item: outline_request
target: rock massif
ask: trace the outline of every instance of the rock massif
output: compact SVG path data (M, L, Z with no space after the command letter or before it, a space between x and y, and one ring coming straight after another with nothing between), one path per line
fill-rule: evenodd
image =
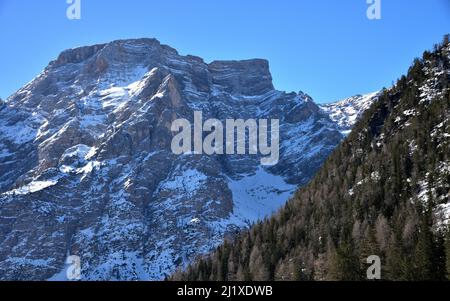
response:
M115 41L105 44L66 50L32 81L0 104L0 280L25 280L65 279L65 261L68 255L80 256L83 280L159 280L222 242L223 238L273 212L285 203L297 186L306 184L343 137L337 124L304 93L286 93L274 89L267 60L205 62L199 57L185 56L153 39ZM273 167L262 167L257 155L174 155L171 151L171 123L178 118L193 119L194 111L202 111L204 118L280 119L280 162Z

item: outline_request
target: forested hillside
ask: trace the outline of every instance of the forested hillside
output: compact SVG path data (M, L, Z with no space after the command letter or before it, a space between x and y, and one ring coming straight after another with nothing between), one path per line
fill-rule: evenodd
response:
M382 280L443 280L450 277L450 233L448 224L450 212L450 112L449 75L450 46L448 34L442 43L425 52L422 58L414 61L406 76L402 76L392 88L384 90L380 95L379 100L368 109L348 137L329 158L313 180L306 186L298 191L285 207L272 217L255 225L232 241L227 241L210 256L201 259L188 269L173 276L176 280L366 280L367 256L379 255L382 265Z

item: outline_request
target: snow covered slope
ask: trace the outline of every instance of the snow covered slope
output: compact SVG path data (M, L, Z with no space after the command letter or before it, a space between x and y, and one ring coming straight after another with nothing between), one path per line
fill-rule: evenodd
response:
M338 124L343 134L347 135L351 130L353 126L359 118L363 112L369 108L378 98L379 92L375 92L370 94L362 95L357 95L343 100L319 106L330 116L330 118Z

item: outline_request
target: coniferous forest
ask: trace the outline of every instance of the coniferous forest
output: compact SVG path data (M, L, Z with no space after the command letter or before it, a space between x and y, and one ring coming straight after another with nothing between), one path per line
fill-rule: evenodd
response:
M450 91L449 87L450 67L450 44L448 35L430 51L424 52L423 57L415 60L406 75L402 76L391 88L384 89L379 98L370 109L366 111L349 136L332 154L311 182L299 190L283 209L273 216L258 223L234 239L226 241L211 254L201 258L187 269L174 274L173 280L365 280L368 256L375 255L381 259L381 280L441 280L450 279L450 230L448 225L450 189Z

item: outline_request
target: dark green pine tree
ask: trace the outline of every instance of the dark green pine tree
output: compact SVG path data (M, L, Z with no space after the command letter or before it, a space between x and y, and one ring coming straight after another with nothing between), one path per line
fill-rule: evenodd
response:
M410 280L420 280L418 281L433 280L433 234L431 228L431 211L428 207L427 210L422 214L417 243L415 250L414 259L414 273L413 277L416 278Z
M450 280L450 224L447 231L447 233L445 242L446 258L446 265L447 279Z
M407 280L408 278L410 266L408 265L406 257L402 250L400 238L400 235L396 232L392 234L390 240L389 244L389 248L386 255L386 264L385 268L387 276L386 279L393 280Z
M435 234L435 238L433 248L433 280L440 281L444 281L446 278L446 265L445 234L443 231L439 231Z
M332 257L332 261L330 269L330 279L336 281L357 281L362 280L362 274L360 266L360 262L358 257L355 253L355 249L351 242L351 241L347 240L343 241L335 251Z

